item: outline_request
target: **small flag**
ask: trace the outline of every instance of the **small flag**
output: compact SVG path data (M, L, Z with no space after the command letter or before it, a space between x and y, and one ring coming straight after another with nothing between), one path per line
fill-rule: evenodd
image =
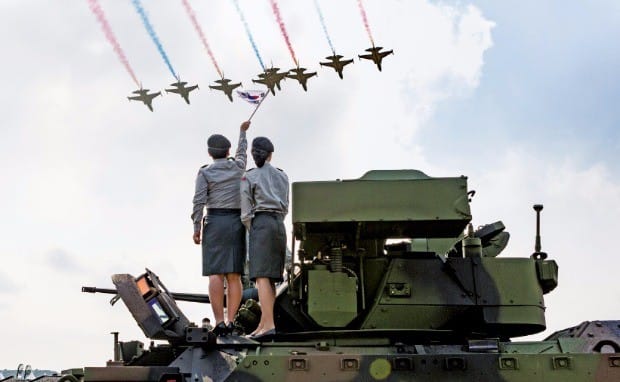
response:
M259 104L261 100L265 97L266 93L265 91L259 90L247 90L241 91L237 90L237 95L244 100L250 103L255 104Z

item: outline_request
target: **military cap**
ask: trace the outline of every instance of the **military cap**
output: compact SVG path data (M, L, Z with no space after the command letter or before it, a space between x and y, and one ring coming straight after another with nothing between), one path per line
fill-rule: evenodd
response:
M207 142L208 146L208 148L218 149L222 149L226 150L230 148L231 144L229 140L224 136L220 134L214 134L209 137Z
M208 148L209 153L214 156L220 157L226 155L226 153L231 146L230 141L224 136L220 134L214 134L209 137L207 142Z
M274 151L274 147L271 141L266 137L255 137L252 143L252 148L255 149L262 150L270 153Z

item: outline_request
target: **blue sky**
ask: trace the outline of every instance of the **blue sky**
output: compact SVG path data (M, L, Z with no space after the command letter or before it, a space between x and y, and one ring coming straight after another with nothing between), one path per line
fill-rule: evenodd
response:
M370 0L364 1L376 43L396 52L385 59L382 73L369 63L357 60L345 69L344 80L317 62L331 53L311 1L280 0L280 9L300 62L320 75L308 82L308 93L292 81L285 81L282 93L265 101L247 134L269 136L275 144L274 164L286 170L292 181L357 178L370 169L417 168L432 176L469 176L469 188L478 191L472 203L474 226L502 220L512 234L505 256L529 256L533 249L534 203L543 203L543 247L560 265L560 286L545 298L549 332L589 319L620 319L620 292L616 286L619 259L613 254L620 203L618 119L620 6L616 1L565 2ZM109 286L111 273L140 274L145 266L156 271L172 291L206 292L206 282L200 275L200 250L191 242L192 226L189 218L196 170L208 160L204 142L210 133L224 133L234 141L240 122L251 113L251 106L207 89L217 76L179 1L150 0L143 3L176 71L186 80L201 85L187 106L176 94L155 99L153 113L126 98L135 87L110 47L85 1L62 4L32 0L0 1L0 44L5 50L0 137L0 260L0 322L21 322L21 329L0 333L13 346L0 349L1 368L28 362L35 368L57 369L100 364L111 357L109 331L120 329L122 340L145 339L122 305L110 309L106 297L80 294L81 285ZM191 2L226 76L243 82L248 89L260 68L230 0ZM99 0L133 68L145 87L160 91L174 81L129 1ZM351 58L370 46L354 1L324 2L323 13L337 52ZM266 1L240 0L264 61L288 69L293 64ZM197 322L211 309L184 303L185 314ZM47 314L44 323L39 314L26 314L34 305ZM77 350L58 353L57 348Z

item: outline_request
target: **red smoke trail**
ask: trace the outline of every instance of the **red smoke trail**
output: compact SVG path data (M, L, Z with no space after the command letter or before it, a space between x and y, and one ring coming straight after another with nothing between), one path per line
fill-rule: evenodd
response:
M197 32L215 68L219 75L223 78L223 75L212 52L205 36L196 18L196 16L188 1L189 0L181 0L191 20L193 25Z
M296 66L298 66L298 62L296 58L295 53L290 42L289 37L287 33L286 28L280 14L278 6L275 0L270 0L273 11L277 21L290 53L293 60Z
M113 50L117 53L118 57L130 75L137 86L141 86L135 75L126 57L111 28L105 17L105 15L97 0L88 0L89 5L92 12L94 13L101 25L105 35L108 40L113 46Z
M374 47L374 42L369 25L365 10L362 3L362 0L358 0L358 5L362 16L363 22L371 42Z

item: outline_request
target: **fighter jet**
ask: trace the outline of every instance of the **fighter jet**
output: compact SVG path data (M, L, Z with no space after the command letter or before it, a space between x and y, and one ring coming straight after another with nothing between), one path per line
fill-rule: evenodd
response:
M289 72L278 72L279 68L270 67L264 70L264 72L259 74L257 79L252 79L253 83L258 83L266 85L273 95L275 95L275 86L278 90L282 90L280 84L281 80L285 79L288 73Z
M219 80L214 81L220 85L209 86L210 89L220 90L224 92L228 97L231 102L233 102L232 93L233 90L238 87L242 85L241 83L231 84L230 83L231 80L223 77Z
M127 96L128 100L132 100L141 101L148 107L150 111L153 111L152 102L153 98L157 96L161 95L161 92L157 92L149 94L149 92L148 94L149 89L145 89L141 88L132 92L133 93L139 95L133 96Z
M365 59L372 60L377 66L380 72L382 70L381 65L382 59L386 56L390 54L393 54L393 50L392 50L381 52L382 47L376 47L373 45L374 46L365 50L372 53L364 55L361 55L357 56L361 59Z
M340 59L344 57L341 55L337 55L335 54L331 56L327 56L326 59L330 60L330 62L320 62L320 66L325 66L332 67L338 74L341 79L343 79L343 70L344 66L353 63L353 59L348 59L342 60Z
M177 77L177 82L170 84L174 87L171 89L165 89L167 93L176 93L180 95L184 99L187 104L190 104L189 97L189 93L194 90L198 88L198 85L194 85L192 86L186 87L187 82L183 82L178 79Z
M307 91L307 79L317 75L317 73L316 72L312 72L304 73L306 70L306 68L302 68L298 67L290 70L286 77L289 78L297 80L301 85L303 87L304 91Z

